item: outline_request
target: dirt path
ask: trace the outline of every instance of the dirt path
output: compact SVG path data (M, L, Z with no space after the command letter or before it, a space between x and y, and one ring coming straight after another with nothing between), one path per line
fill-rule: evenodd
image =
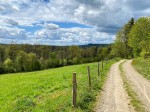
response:
M123 69L127 78L131 83L132 86L134 90L137 94L139 98L142 102L144 105L146 112L150 112L150 81L146 80L148 79L143 78L143 76L138 73L132 66L131 64L132 60L130 60L126 61L123 65Z
M95 109L96 112L134 112L134 111L130 104L129 106L129 102L130 102L127 94L123 86L123 82L121 76L120 77L119 64L124 61L123 60L121 61L116 63L112 65L112 66L108 75L108 78L105 84L104 89L101 94L101 98L100 96L99 101Z

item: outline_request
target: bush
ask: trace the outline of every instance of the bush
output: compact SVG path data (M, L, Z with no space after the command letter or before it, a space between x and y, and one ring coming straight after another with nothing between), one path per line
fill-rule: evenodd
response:
M49 59L48 62L48 67L50 68L59 67L60 65L59 60L57 59Z
M61 64L62 66L66 66L67 65L67 61L68 60L64 59L62 64L62 61Z
M18 69L18 71L31 71L32 69L30 63L30 59L27 54L28 53L26 53L22 51L20 51L17 55L16 59L16 63L17 67L20 67L16 69Z
M140 55L145 59L149 57L150 57L150 52L141 52L141 54Z
M30 66L31 66L31 70L40 70L41 66L40 68L41 65L35 53L32 53L28 54Z
M48 64L47 60L45 60L42 58L41 57L39 61L40 63L40 69L42 70L48 68Z
M73 64L78 64L79 62L77 57L73 58L73 62L72 60Z
M10 58L7 58L4 63L4 68L6 72L11 72L9 73L16 72L16 70L12 61Z
M68 59L68 65L73 65L73 61L70 59Z

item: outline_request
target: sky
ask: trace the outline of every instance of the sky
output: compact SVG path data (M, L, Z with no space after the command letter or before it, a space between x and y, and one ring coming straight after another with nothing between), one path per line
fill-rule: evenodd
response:
M140 17L146 16L150 16L150 0L0 0L0 43L8 44L12 43L21 44L30 44L53 45L82 45L91 43L94 44L108 44L114 42L116 33L117 31L133 17L137 20Z

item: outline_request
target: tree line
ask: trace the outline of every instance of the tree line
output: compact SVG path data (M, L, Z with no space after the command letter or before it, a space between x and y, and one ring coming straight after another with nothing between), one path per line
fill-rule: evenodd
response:
M112 58L112 56L110 54L111 50L111 46L109 45L106 46L108 47L94 46L87 47L71 46L56 46L36 45L23 45L11 44L9 45L0 45L0 73L6 73L23 72L30 71L41 70L51 68L64 66L76 64L88 63L92 62L99 61L102 59L108 58Z
M126 58L130 58L137 57L141 56L145 58L150 57L150 17L142 17L135 21L134 18L130 18L132 19L120 29L116 35L116 39L113 45L112 46L112 54L113 54L119 57Z

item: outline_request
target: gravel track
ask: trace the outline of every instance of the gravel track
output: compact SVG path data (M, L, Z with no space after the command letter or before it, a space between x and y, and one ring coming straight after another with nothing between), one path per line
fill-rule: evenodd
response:
M105 84L102 92L101 93L99 98L98 99L97 105L94 111L99 112L134 112L134 110L132 106L130 105L130 101L128 96L123 86L123 81L120 74L119 65L125 60L121 60L123 61L120 61L112 65L112 67L110 69L108 76L108 78Z
M130 60L126 61L123 65L123 70L127 79L129 80L132 86L132 87L137 94L139 99L140 99L140 100L144 105L144 106L146 112L150 112L150 81L145 78L137 72L131 64L132 62L132 60Z

